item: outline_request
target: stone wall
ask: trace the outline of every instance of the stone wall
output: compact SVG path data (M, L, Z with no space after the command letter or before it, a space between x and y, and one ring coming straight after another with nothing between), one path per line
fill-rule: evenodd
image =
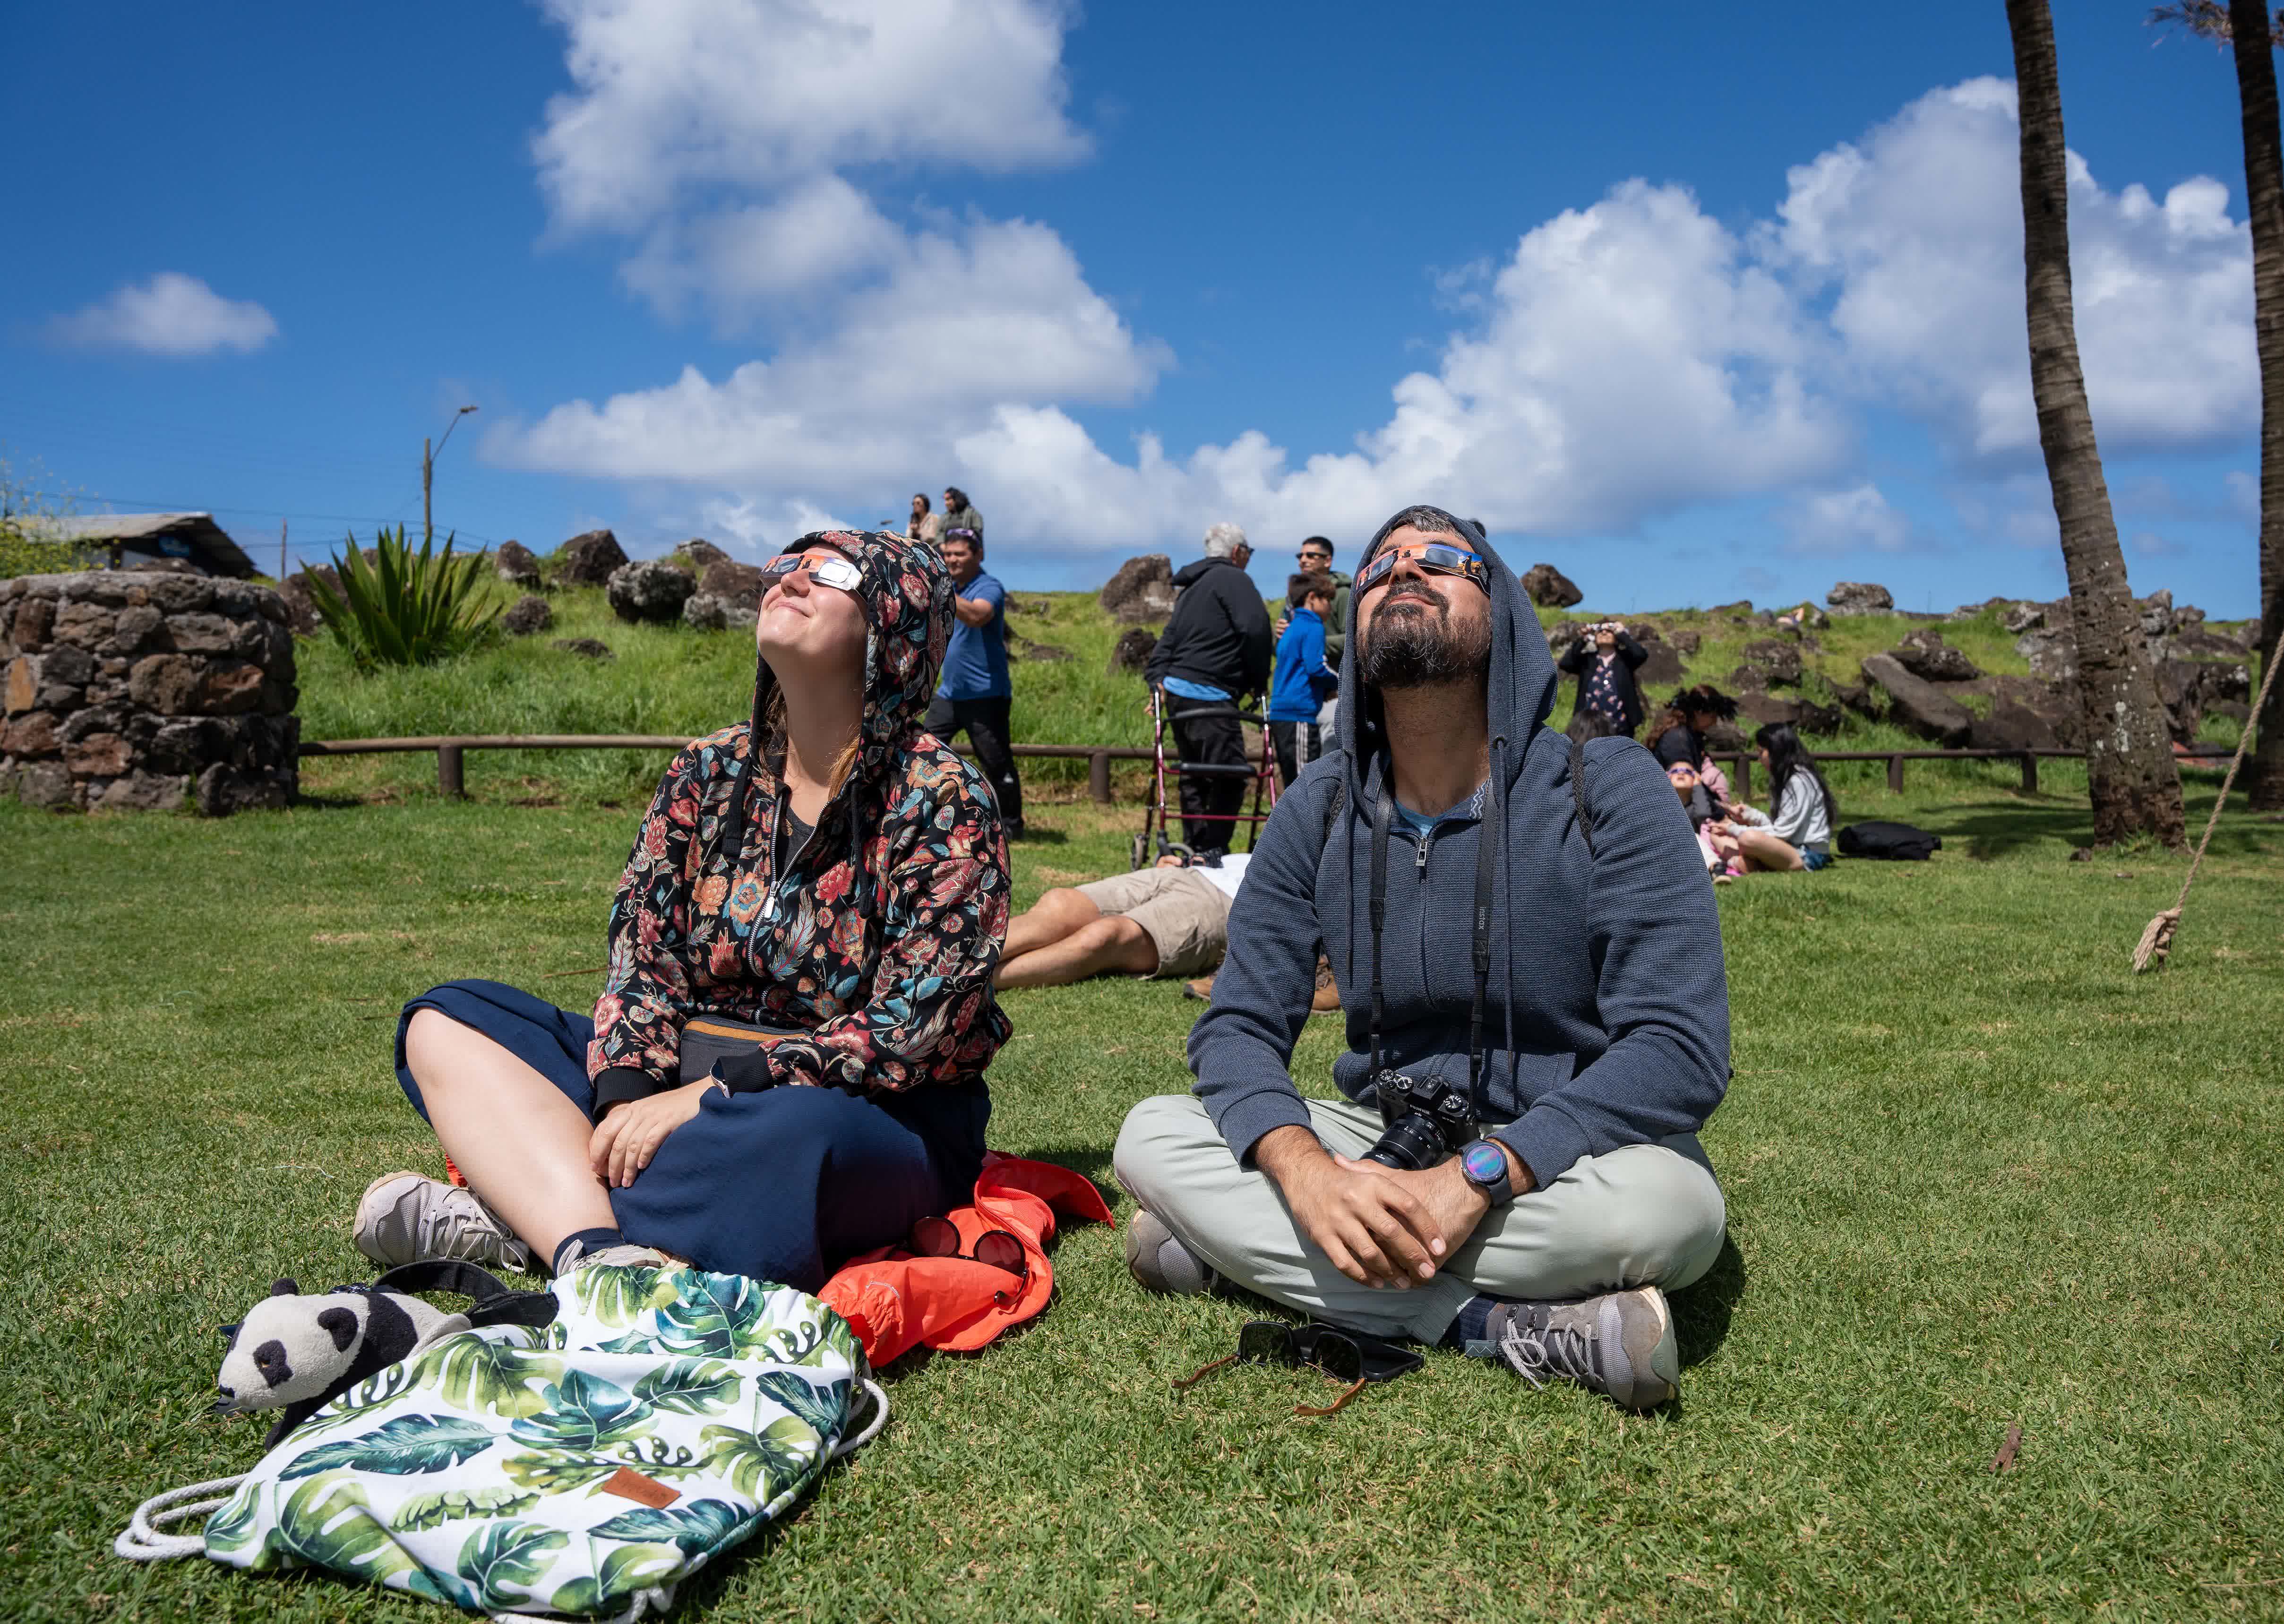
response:
M295 664L286 606L275 590L235 581L128 570L28 576L0 581L0 792L51 808L168 809L189 803L208 815L286 804L297 792L299 731Z

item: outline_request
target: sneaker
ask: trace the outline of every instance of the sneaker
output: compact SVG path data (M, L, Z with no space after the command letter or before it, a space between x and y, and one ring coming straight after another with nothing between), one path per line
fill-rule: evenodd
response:
M673 1267L673 1260L656 1248L629 1243L622 1243L590 1253L575 1249L570 1252L554 1276L559 1279L587 1267L602 1266L662 1269Z
M1184 985L1184 995L1185 999L1210 1002L1215 978L1212 973L1203 977L1186 981Z
M385 1175L370 1184L360 1201L354 1222L354 1240L360 1253L386 1269L419 1261L454 1260L530 1273L534 1266L531 1252L473 1191L411 1172Z
M1131 1275L1145 1289L1155 1292L1185 1295L1206 1292L1218 1284L1218 1273L1195 1257L1153 1213L1138 1208L1128 1223L1123 1243L1126 1261Z
M1311 1003L1311 1014L1335 1013L1341 1011L1341 996L1329 960L1320 955Z
M1553 1378L1570 1379L1631 1409L1647 1409L1672 1399L1678 1393L1678 1353L1670 1310L1662 1292L1653 1285L1568 1302L1503 1304L1491 1310L1486 1331L1495 1355L1537 1388Z

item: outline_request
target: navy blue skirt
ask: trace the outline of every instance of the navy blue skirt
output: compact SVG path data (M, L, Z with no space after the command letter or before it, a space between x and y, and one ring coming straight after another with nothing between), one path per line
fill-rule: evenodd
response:
M630 1186L609 1191L620 1228L630 1241L659 1247L710 1271L739 1274L815 1292L847 1258L906 1239L915 1221L970 1202L981 1164L990 1104L981 1081L958 1087L924 1086L907 1094L860 1098L832 1088L782 1087L736 1096L708 1091L699 1114L669 1135ZM593 1105L586 1060L593 1021L499 982L463 980L434 988L404 1005L395 1049L398 1079L415 1109L427 1114L405 1059L404 1030L415 1011L430 1008L497 1042L552 1082L584 1114Z

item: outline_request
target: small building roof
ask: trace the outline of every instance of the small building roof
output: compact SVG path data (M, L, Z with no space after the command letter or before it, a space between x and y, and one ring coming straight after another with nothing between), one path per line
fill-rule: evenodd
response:
M35 529L48 538L100 546L133 546L140 551L175 551L162 544L169 541L178 543L199 566L211 574L246 578L257 573L253 559L218 526L209 512L74 515L39 521Z

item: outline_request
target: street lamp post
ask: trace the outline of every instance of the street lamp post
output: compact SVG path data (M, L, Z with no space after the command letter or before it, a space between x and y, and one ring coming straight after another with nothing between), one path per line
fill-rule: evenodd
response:
M424 437L422 472L424 521L424 546L433 542L433 523L431 498L434 452L440 452L461 418L480 410L476 405L465 405L458 410L442 436L439 438L432 453L429 441Z

